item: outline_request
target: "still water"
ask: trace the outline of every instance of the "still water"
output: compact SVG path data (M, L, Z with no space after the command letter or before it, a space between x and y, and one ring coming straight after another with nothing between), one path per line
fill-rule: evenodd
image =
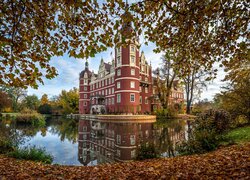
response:
M176 155L175 146L182 141L187 138L188 126L186 120L169 120L168 122L160 123L159 122L153 123L146 122L144 123L137 123L100 122L89 120L77 120L59 117L55 118L48 118L46 122L46 126L42 128L35 128L31 126L12 123L9 121L4 121L0 122L0 131L8 131L9 136L14 133L18 135L18 140L22 147L29 146L34 146L43 148L54 157L53 164L70 165L83 165L87 166L100 164L104 163L119 162L127 161L136 158L137 150L140 145L144 145L153 144L162 156L171 156Z

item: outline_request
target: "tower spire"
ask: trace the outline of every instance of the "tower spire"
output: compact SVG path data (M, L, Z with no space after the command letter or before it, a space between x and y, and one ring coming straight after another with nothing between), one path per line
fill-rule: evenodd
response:
M89 64L87 58L85 64L85 69L88 69Z

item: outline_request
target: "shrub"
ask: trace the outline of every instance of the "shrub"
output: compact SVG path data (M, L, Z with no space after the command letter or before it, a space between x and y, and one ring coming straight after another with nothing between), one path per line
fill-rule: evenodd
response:
M20 148L18 148L11 152L7 154L8 156L13 157L18 159L29 160L42 162L47 164L51 164L53 160L53 157L49 154L42 148L37 148L34 146L32 147L26 147L22 149Z
M15 120L16 120L17 123L25 123L30 124L34 126L44 126L46 122L45 123L45 119L44 116L43 116L35 111L27 109L24 109L21 113L17 115Z
M6 153L14 150L14 146L12 142L9 140L5 138L1 137L0 140L0 153L3 154L1 153Z
M231 125L232 125L230 116L228 112L221 110L209 110L204 113L200 114L195 120L193 124L192 125L192 130L189 135L189 139L177 147L177 151L182 154L187 154L202 153L216 149L216 148L219 144L219 142L222 137L222 133L225 132L230 129Z
M38 108L38 112L42 114L52 114L52 106L48 104L42 104L44 105L40 105Z
M175 118L177 116L178 112L178 110L176 110L173 106L169 106L168 109L157 109L155 113L156 113L157 118Z
M139 160L150 159L154 158L158 158L160 155L158 151L156 149L154 145L155 144L149 143L151 144L141 144L141 145L137 150L137 154L136 159Z

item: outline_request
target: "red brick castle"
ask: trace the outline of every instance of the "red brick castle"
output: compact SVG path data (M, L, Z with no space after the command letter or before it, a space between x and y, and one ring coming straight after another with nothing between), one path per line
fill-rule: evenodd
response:
M102 58L97 75L88 68L88 62L85 63L85 69L80 74L80 84L79 91L80 95L79 102L79 114L89 114L104 113L108 114L113 113L146 113L151 111L159 106L156 94L154 84L153 86L152 71L152 67L147 61L143 52L140 53L138 48L139 44L139 38L136 37L125 40L129 40L129 44L115 49L115 59L108 63L106 63ZM183 91L175 88L172 94L172 98L174 101L179 102L183 100ZM130 23L123 25L123 35L131 32L133 29Z

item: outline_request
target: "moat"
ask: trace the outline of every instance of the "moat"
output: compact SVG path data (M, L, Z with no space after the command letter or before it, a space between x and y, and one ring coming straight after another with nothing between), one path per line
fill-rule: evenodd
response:
M106 163L129 161L137 157L138 146L145 145L154 144L155 148L160 152L161 156L171 156L176 155L175 146L188 137L187 133L189 128L188 124L186 120L169 120L163 123L150 121L118 121L116 120L100 121L94 118L84 119L68 119L60 117L47 118L45 127L37 128L27 125L16 124L9 120L2 120L0 123L0 130L6 134L14 137L21 147L30 146L34 146L43 148L54 157L53 164L70 165L84 165L88 166Z

